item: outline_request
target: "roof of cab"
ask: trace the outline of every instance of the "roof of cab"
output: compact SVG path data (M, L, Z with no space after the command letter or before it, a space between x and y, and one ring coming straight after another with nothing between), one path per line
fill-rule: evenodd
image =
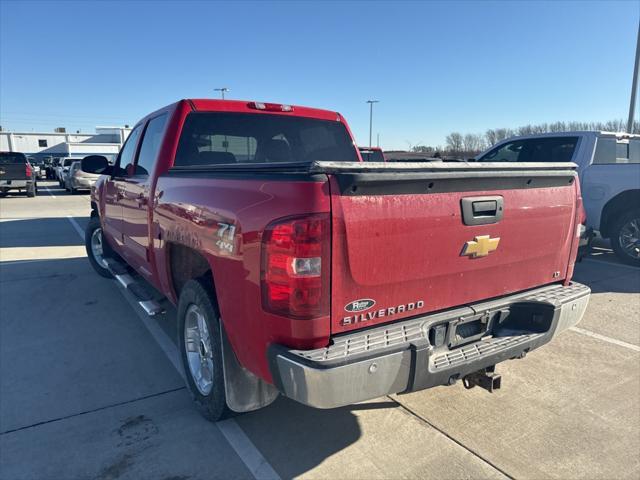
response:
M188 101L196 111L215 111L244 113L267 114L273 114L314 118L325 120L342 121L340 114L334 111L313 108L288 104L293 109L290 111L271 111L259 110L251 106L254 102L264 103L268 102L235 100L202 99L188 99Z

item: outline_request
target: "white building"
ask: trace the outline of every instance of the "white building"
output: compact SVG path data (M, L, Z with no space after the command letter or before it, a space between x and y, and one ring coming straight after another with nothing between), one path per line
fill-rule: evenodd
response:
M8 151L21 152L28 156L40 158L51 157L55 158L70 157L80 157L93 154L105 155L114 159L131 130L127 127L96 127L96 134L67 133L1 132L0 133L0 151Z

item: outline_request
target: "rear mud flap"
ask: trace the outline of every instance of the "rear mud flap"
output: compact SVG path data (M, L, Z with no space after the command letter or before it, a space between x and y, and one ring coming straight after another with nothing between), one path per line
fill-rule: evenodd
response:
M220 322L220 329L222 340L223 366L227 405L231 410L237 413L241 413L256 410L267 406L273 402L279 396L279 392L275 386L267 383L240 365L226 335L222 322Z

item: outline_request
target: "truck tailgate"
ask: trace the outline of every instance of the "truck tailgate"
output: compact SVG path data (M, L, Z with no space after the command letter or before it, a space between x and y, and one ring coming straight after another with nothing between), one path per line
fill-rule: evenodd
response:
M25 163L9 163L7 164L0 164L0 181L13 180L27 180L26 171L26 167Z
M394 171L388 168L366 172L333 171L330 177L333 219L332 248L332 333L338 333L500 296L563 280L566 276L576 230L577 189L575 172L571 166L553 169L539 164L502 165L490 167L462 164L444 164L422 171Z

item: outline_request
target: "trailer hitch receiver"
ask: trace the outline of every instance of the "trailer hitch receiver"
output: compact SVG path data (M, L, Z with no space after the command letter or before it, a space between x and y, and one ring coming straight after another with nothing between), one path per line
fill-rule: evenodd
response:
M476 386L478 386L486 390L491 393L501 388L501 375L495 373L495 365L483 369L468 375L463 378L463 384L466 389L470 389Z

